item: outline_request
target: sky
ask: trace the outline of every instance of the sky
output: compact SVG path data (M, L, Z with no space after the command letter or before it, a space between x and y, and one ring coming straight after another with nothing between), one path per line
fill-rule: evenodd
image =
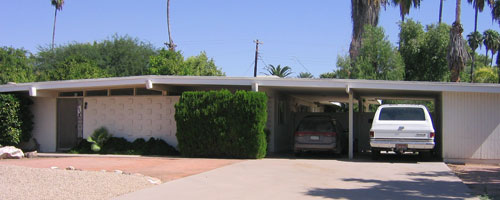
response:
M255 52L255 39L264 43L259 46L258 72L260 76L264 71L264 65L274 65L291 66L295 77L301 72L311 72L316 78L322 73L335 70L337 57L347 55L351 38L352 24L350 15L351 5L349 0L314 0L308 1L300 0L254 0L250 1L232 0L171 0L170 7L171 29L173 41L185 57L194 56L203 51L229 76L242 77L252 77ZM166 21L166 0L149 0L145 1L129 0L65 0L63 10L57 13L56 46L76 42L82 43L105 40L115 34L127 35L152 44L160 49L168 39ZM54 15L54 9L49 0L18 0L12 1L2 0L0 4L0 46L8 46L25 49L35 54L40 47L47 47L51 44ZM390 5L380 11L379 26L384 28L389 40L397 47L399 28L398 23L400 19L399 8ZM438 22L439 0L422 0L420 8L411 10L407 19L411 18L425 25ZM462 22L464 29L464 36L473 31L474 23L474 10L466 0L462 0ZM485 8L485 12L479 14L478 31L482 32L487 29L500 30L498 22L492 22L489 8ZM443 22L449 24L453 23L455 16L455 0L445 0L443 10ZM484 54L484 47L477 51Z

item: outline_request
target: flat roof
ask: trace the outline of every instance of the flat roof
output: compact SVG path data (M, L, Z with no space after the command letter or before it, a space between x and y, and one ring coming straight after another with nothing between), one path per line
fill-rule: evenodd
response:
M365 80L353 79L319 79L297 78L256 77L234 77L212 76L179 76L157 75L147 75L143 76L117 77L108 78L55 81L20 83L15 83L0 85L0 92L10 92L29 91L31 87L40 90L59 90L78 89L82 90L95 88L112 87L120 87L146 85L149 80L154 84L180 86L251 86L256 83L260 87L278 88L290 90L295 88L300 90L309 89L342 89L367 92L368 91L410 91L415 92L419 91L426 92L470 92L493 93L500 93L500 84L470 83L440 82L408 81Z

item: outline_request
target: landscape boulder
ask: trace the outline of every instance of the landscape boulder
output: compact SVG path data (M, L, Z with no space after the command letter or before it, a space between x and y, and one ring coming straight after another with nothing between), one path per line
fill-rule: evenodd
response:
M24 152L23 154L22 150L12 146L7 146L3 147L0 147L0 159L6 159L11 158L16 159L20 159L24 157Z

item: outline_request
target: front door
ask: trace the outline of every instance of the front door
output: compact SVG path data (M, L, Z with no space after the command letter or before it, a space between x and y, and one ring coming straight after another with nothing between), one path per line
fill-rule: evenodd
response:
M57 150L60 151L68 150L72 148L77 145L78 139L79 126L82 116L82 99L78 98L64 98L57 100Z

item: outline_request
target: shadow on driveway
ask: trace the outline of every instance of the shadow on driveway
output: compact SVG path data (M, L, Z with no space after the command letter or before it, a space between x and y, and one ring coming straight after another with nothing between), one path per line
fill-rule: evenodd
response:
M430 179L418 178L411 181L400 181L402 180L395 181L387 180L389 181L369 179L343 179L343 181L348 182L365 183L374 184L374 186L364 188L350 189L319 188L315 188L308 191L306 195L335 199L343 198L352 199L463 199L470 198L470 196L462 192L456 192L463 189L463 184L460 182L438 181Z

